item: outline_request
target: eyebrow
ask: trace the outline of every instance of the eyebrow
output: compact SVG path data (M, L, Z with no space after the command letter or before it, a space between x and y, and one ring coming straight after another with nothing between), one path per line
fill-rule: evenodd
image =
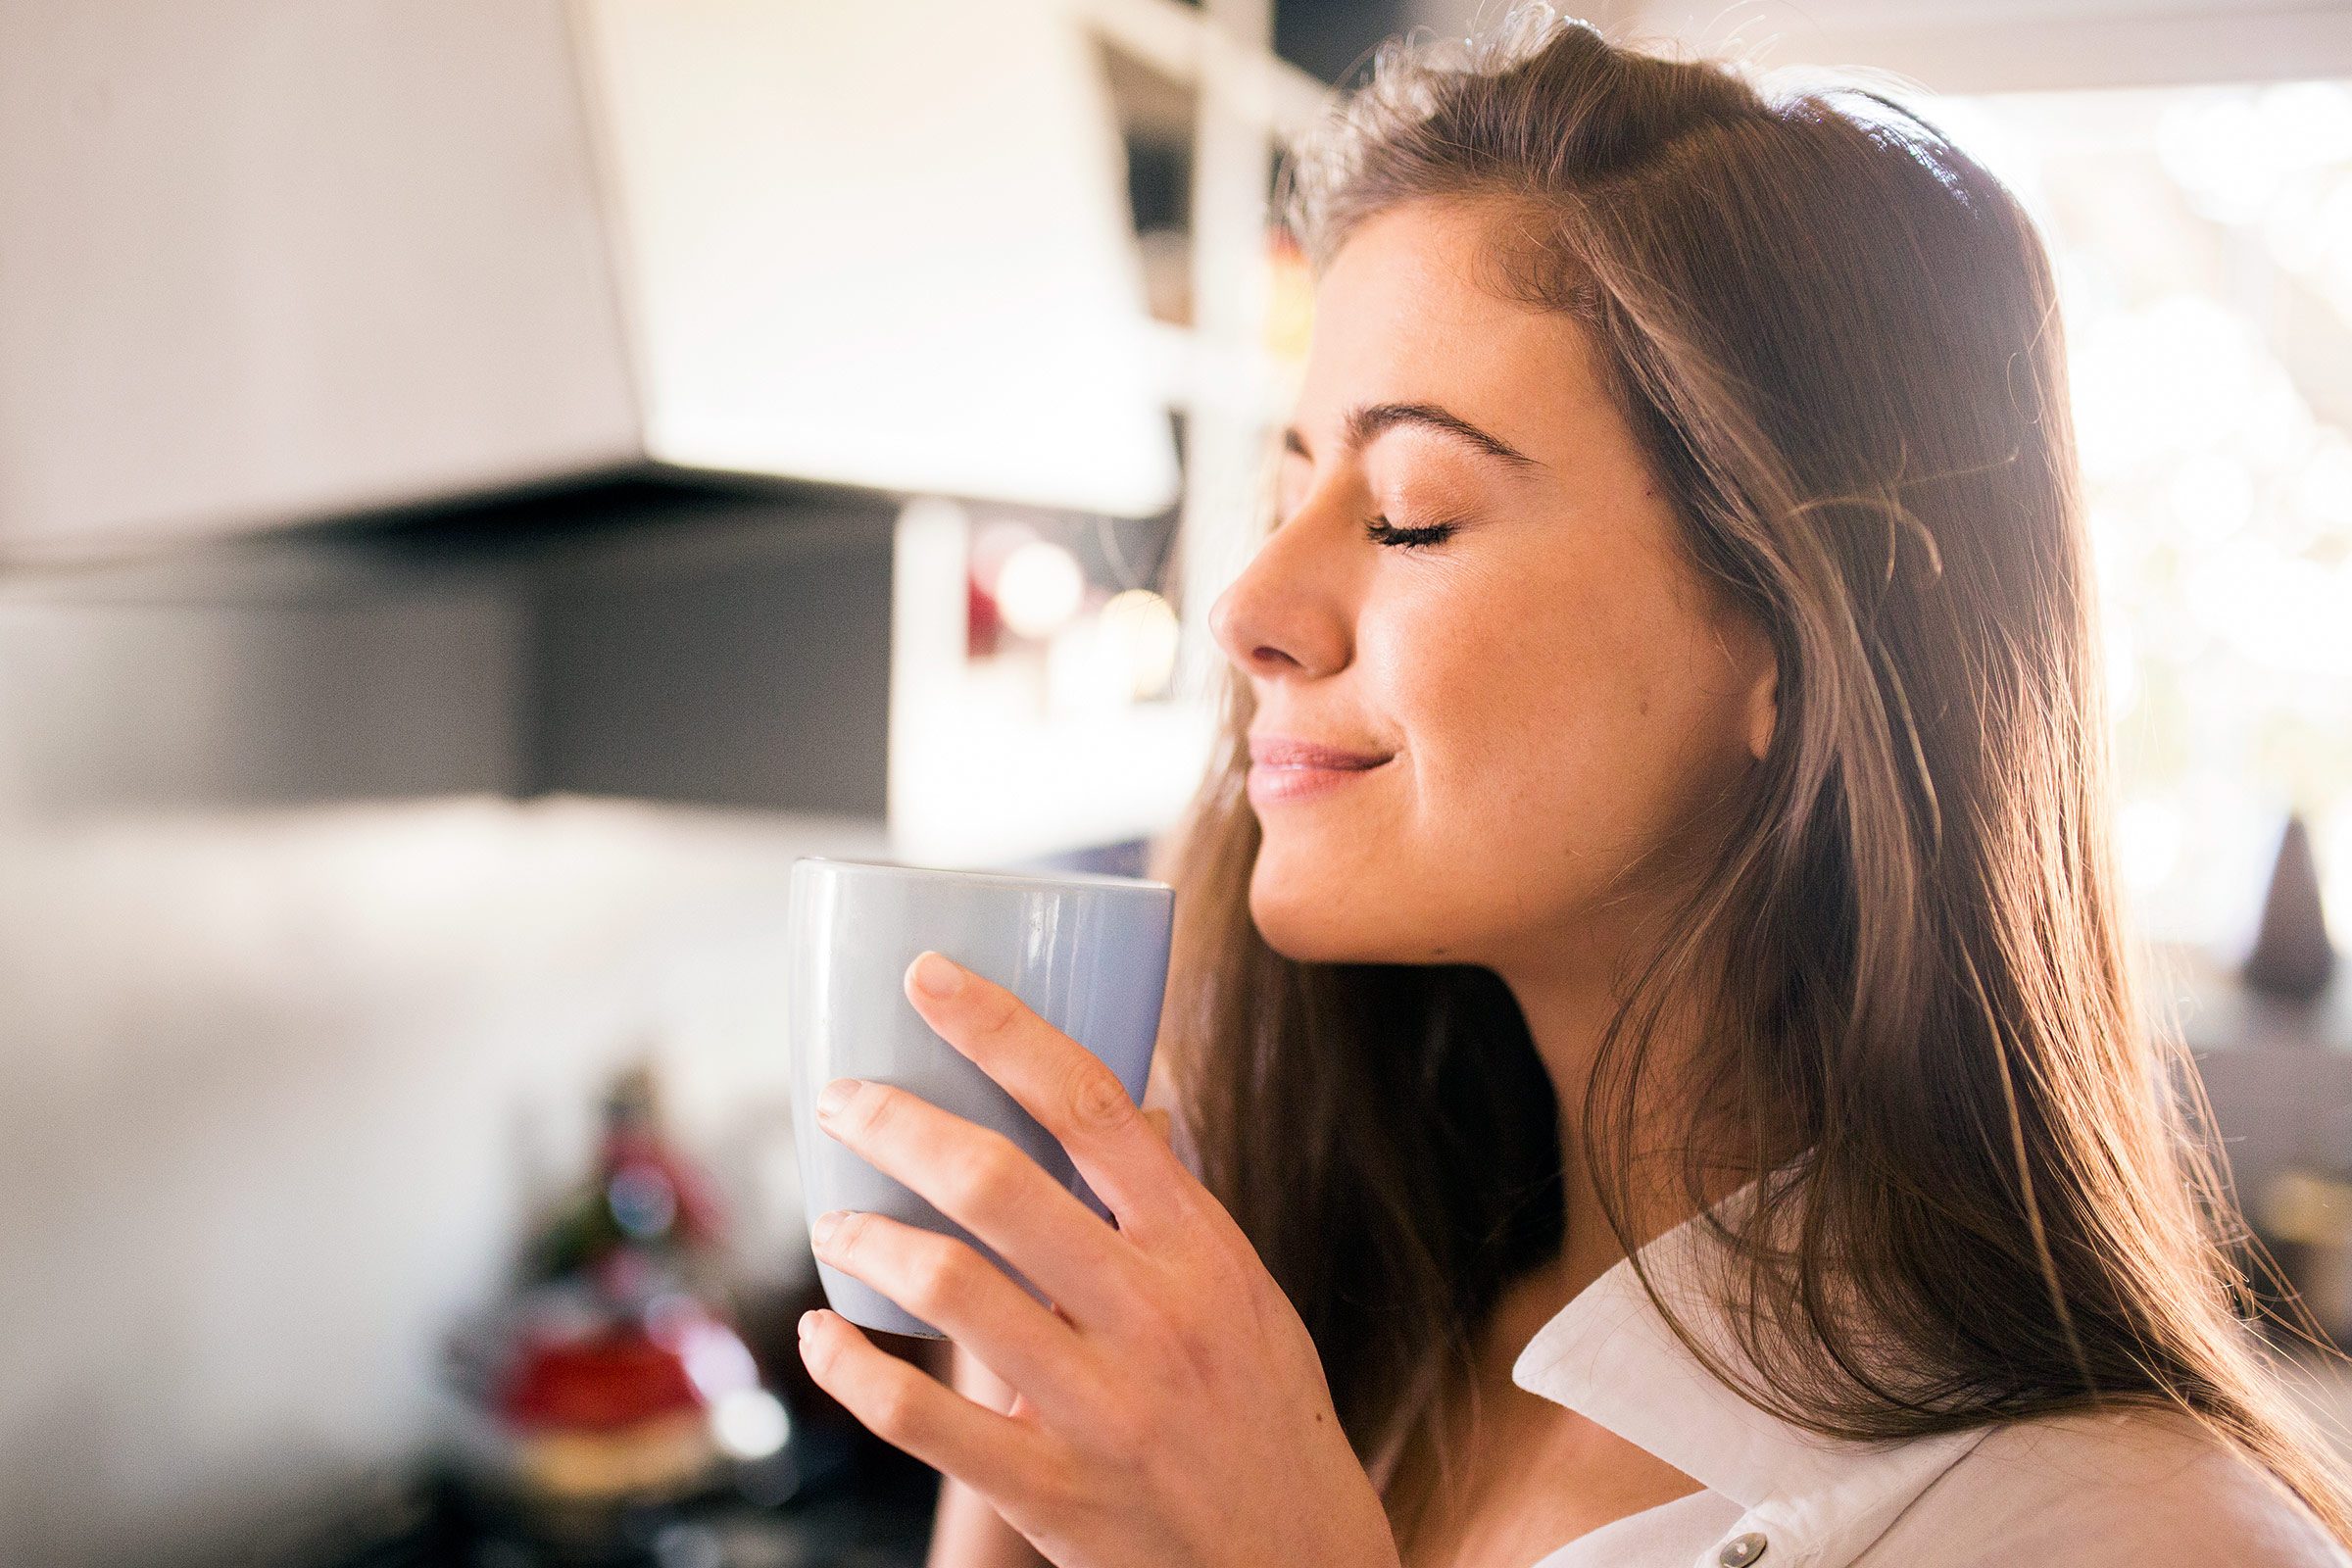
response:
M1343 421L1343 446L1349 451L1358 450L1385 431L1399 425L1416 425L1446 434L1500 461L1521 468L1541 468L1544 465L1486 430L1436 405L1389 402L1356 406L1348 411ZM1312 459L1296 424L1283 432L1284 451Z

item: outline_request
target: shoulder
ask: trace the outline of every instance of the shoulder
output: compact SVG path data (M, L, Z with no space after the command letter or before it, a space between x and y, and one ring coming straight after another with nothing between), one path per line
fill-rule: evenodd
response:
M2044 1417L1999 1425L1908 1507L1863 1561L2103 1568L2144 1568L2151 1562L2193 1562L2208 1568L2352 1568L2352 1556L2334 1543L2308 1508L2256 1460L2183 1414L2158 1410L2119 1410Z

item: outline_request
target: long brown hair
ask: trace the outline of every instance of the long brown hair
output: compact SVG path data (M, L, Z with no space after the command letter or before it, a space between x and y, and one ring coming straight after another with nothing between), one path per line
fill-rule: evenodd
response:
M1603 350L1619 404L1675 503L1691 565L1769 629L1779 676L1777 728L1714 858L1627 982L1594 1068L1576 1142L1620 1245L1638 1240L1626 1161L1648 1034L1677 983L1713 974L1696 1075L1672 1087L1690 1117L1683 1184L1699 1207L1734 1129L1736 1164L1764 1183L1750 1221L1719 1229L1735 1264L1721 1281L1752 1377L1676 1326L1710 1369L1766 1410L1824 1435L1879 1440L2119 1403L2178 1409L2244 1447L2352 1545L2346 1487L2251 1321L2263 1310L2235 1261L2247 1246L2178 1035L2142 1013L2109 849L2108 725L2058 311L2045 248L2012 194L1912 111L1852 81L1773 94L1735 62L1658 58L1531 4L1475 40L1394 39L1283 166L1283 213L1318 270L1366 217L1409 200L1477 201L1494 213L1496 286L1583 322ZM1563 1244L1560 1112L1516 1003L1493 972L1469 965L1293 962L1263 942L1247 905L1259 829L1244 791L1251 690L1226 667L1220 750L1184 822L1154 849L1153 871L1180 890L1164 1040L1204 1171L1315 1334L1343 1423L1382 1485L1506 1286Z

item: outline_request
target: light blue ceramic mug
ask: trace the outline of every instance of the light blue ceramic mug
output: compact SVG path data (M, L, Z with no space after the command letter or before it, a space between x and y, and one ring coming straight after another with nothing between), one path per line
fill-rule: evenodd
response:
M817 1126L812 1107L824 1084L843 1075L904 1088L959 1116L1004 1133L1099 1214L1109 1217L1058 1143L999 1085L930 1028L904 994L903 975L918 954L930 948L1011 991L1042 1017L1103 1059L1137 1102L1143 1097L1157 1031L1169 961L1174 893L1166 883L1092 873L1016 874L919 867L887 862L801 857L792 865L789 896L787 1009L796 1147L808 1220L837 1208L878 1212L965 1241L1041 1299L1045 1297L977 1238ZM934 1338L942 1334L875 1290L818 1260L818 1271L830 1307L863 1328Z

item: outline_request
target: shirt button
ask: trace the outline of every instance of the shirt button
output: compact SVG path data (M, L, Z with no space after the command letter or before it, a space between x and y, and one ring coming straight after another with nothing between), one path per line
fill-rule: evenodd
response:
M1719 1552L1718 1561L1722 1568L1746 1568L1763 1557L1768 1544L1766 1537L1762 1533L1748 1532L1724 1544Z

